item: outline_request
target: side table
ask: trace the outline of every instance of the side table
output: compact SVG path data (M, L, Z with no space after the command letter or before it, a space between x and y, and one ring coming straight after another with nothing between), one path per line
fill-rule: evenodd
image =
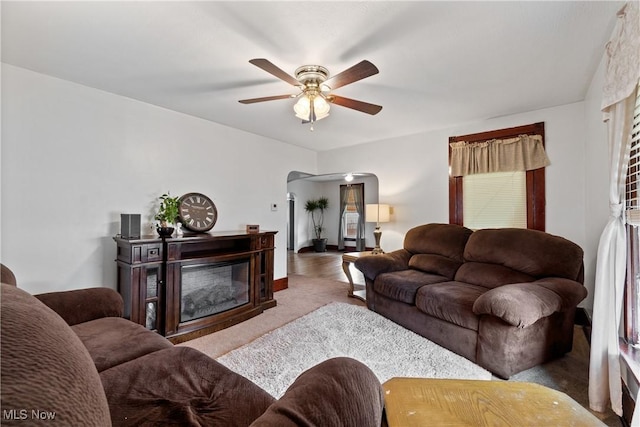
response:
M354 297L366 302L366 288L360 285L356 290L353 281L350 270L350 265L358 259L363 256L371 255L371 251L364 251L362 252L348 252L343 254L342 259L342 267L344 272L348 279L350 286L349 285L348 296L350 297Z

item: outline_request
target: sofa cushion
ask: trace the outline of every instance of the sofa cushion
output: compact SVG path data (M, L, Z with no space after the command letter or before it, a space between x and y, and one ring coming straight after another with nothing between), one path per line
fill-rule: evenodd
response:
M275 399L258 386L195 349L181 346L161 350L101 372L100 376L105 389L114 426L155 426L159 425L194 426L247 426L264 412Z
M469 237L473 232L469 229L462 226L451 224L425 224L411 229L406 233L404 241L404 249L414 254L435 254L443 256L455 261L462 262L464 249Z
M442 282L449 280L448 278L439 275L426 273L412 269L382 274L377 277L374 283L374 291L388 298L410 304L414 304L415 300L416 292L419 288L425 285Z
M497 288L483 294L476 300L473 306L474 313L481 315L486 314L495 316L500 318L510 325L522 328L532 325L540 319L560 310L562 306L562 298L555 292L537 284L531 283L517 283Z
M2 284L1 290L0 327L2 334L0 366L1 392L0 396L3 415L16 410L17 417L12 421L3 417L2 425L49 425L82 426L110 426L110 420L107 400L97 371L86 349L64 320L34 297L14 286ZM32 410L49 417L39 421L32 417ZM28 411L26 419L20 420L21 411Z
M561 237L534 230L510 228L503 229L485 229L475 231L470 237L465 247L464 254L465 261L498 264L524 273L536 278L549 277L560 277L580 281L583 273L583 251L578 245Z
M376 375L363 363L347 357L337 357L323 362L302 373L279 400L272 404L264 414L253 423L252 427L335 426L379 427L382 421L384 402L382 388Z
M71 327L86 347L94 362L99 373L116 365L126 362L155 351L173 346L170 342L160 335L126 319L117 317L107 317L75 325Z
M474 262L466 262L456 271L455 280L457 281L469 283L489 288L493 288L507 284L526 282L530 282L536 279L529 275L502 265Z
M434 254L414 254L409 261L409 267L415 269L425 272L437 274L446 277L450 280L453 280L457 270L460 267L461 263L440 255Z
M479 317L473 313L473 307L474 303L478 297L488 290L483 287L461 282L450 281L422 287L417 291L415 304L418 309L426 314L474 331L478 330Z

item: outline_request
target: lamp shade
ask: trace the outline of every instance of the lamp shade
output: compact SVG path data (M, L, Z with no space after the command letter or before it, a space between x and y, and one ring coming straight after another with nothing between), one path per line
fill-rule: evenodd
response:
M390 221L390 206L387 204L367 204L365 210L365 218L367 222L384 223Z
M321 120L329 115L330 105L321 97L317 96L313 98L313 102L307 95L303 95L293 107L296 117L306 121L311 121L311 108L310 103L314 102L314 108L315 120Z

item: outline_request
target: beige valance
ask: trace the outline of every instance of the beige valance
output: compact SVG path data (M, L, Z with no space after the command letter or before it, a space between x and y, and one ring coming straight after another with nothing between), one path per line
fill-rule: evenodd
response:
M517 137L499 140L497 139L471 143L464 141L455 142L451 143L451 176L461 176L484 173L533 170L550 165L543 144L541 135L522 135Z

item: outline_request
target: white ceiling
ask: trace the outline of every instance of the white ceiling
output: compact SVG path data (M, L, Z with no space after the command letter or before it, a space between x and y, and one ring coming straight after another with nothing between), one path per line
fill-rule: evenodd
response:
M206 119L259 135L319 151L417 133L500 116L582 101L615 23L615 15L623 1L592 2L410 2L386 1L335 2L209 1L183 2L150 1L132 2L63 2L1 1L2 62L18 66ZM366 58L379 68L379 74L335 90L335 94L384 106L375 117L339 106L333 106L329 117L317 123L313 133L293 115L294 100L287 99L248 105L237 103L239 99L297 93L295 88L247 62L253 58L266 58L291 75L300 64L325 65L333 76Z

